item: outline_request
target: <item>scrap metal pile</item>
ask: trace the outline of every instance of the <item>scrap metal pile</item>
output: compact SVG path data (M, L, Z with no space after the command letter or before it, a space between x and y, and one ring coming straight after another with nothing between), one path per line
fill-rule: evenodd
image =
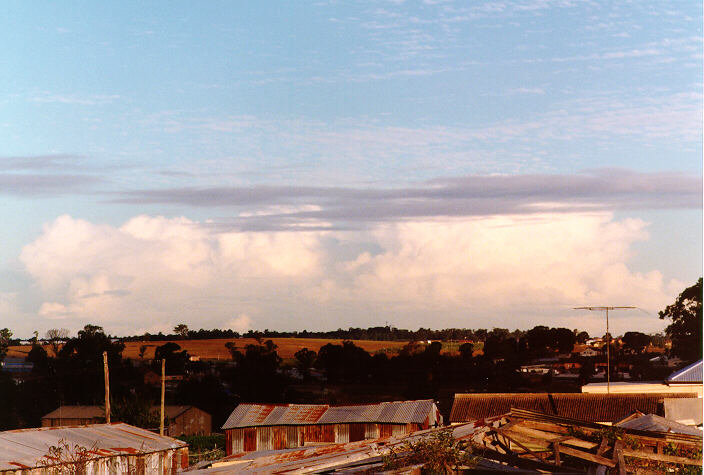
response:
M410 434L346 443L318 445L282 450L273 450L234 454L218 461L192 467L191 471L203 473L381 473L389 469L388 460L395 457L403 463L420 441L436 441L441 432L450 434L454 444L469 455L470 462L458 467L460 473L514 472L525 473L650 473L681 472L686 468L696 468L702 464L702 435L624 428L560 417L524 410L511 410L510 413L476 421L420 431ZM408 464L415 470L388 473L420 473L421 464L414 462Z
M485 423L485 429L477 431L471 436L475 455L503 462L511 466L532 470L566 473L602 472L627 473L659 473L678 471L702 465L702 435L639 430L587 422L523 410L514 410L509 414Z

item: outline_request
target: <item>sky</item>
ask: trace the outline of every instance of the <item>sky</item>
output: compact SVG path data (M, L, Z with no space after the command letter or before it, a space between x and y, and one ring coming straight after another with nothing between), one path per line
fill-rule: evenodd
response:
M116 335L168 332L179 322L197 328L314 330L391 325L401 328L529 328L542 324L604 334L604 313L572 309L590 305L637 306L609 314L612 333L662 331L666 323L656 315L702 275L702 2L549 0L232 2L138 1L59 3L9 0L0 19L0 307L0 325L23 337L55 327L76 331L91 322Z

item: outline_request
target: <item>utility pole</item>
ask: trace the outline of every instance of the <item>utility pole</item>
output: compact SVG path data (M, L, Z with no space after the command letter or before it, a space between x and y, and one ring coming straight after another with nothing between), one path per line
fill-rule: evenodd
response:
M160 435L164 435L165 398L165 359L161 359L161 393L160 416Z
M110 403L109 382L108 356L106 351L103 352L104 372L104 380L105 402L105 415L106 423L111 423L110 413L111 413Z
M579 309L584 310L597 311L606 310L606 326L607 348L607 394L610 394L610 346L611 336L609 332L609 310L620 309L634 309L637 307L631 306L587 306L583 307L574 307L575 310Z

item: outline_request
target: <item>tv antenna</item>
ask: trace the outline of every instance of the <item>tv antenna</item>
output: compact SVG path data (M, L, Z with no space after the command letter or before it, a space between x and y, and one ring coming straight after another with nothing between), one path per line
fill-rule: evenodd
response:
M607 362L606 366L607 372L607 394L610 394L610 346L611 336L609 332L609 310L622 309L633 309L638 308L633 306L585 306L581 307L575 307L574 309L586 310L593 311L606 311L606 330L607 344L606 342L607 350Z

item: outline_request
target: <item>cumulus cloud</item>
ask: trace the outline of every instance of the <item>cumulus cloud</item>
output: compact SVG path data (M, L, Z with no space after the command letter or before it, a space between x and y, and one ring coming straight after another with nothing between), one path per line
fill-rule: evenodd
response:
M239 316L231 319L227 322L226 327L234 330L240 332L245 332L251 328L251 323L252 323L251 319L248 315L244 314L240 314Z
M38 285L43 301L37 311L46 320L62 319L62 325L78 328L91 321L116 334L130 334L141 328L171 328L182 321L193 327L247 329L315 329L375 325L388 320L400 327L491 327L529 328L539 323L583 328L597 333L603 325L601 315L576 315L572 307L582 305L636 305L651 313L636 312L613 320L614 331L662 329L663 323L653 316L685 286L680 282L665 282L660 272L636 273L627 266L635 243L648 238L647 223L637 219L615 220L611 214L602 212L547 213L417 220L376 225L364 231L248 232L238 231L216 232L207 224L181 218L138 216L118 227L101 225L63 215L45 226L42 235L23 249L20 260Z

